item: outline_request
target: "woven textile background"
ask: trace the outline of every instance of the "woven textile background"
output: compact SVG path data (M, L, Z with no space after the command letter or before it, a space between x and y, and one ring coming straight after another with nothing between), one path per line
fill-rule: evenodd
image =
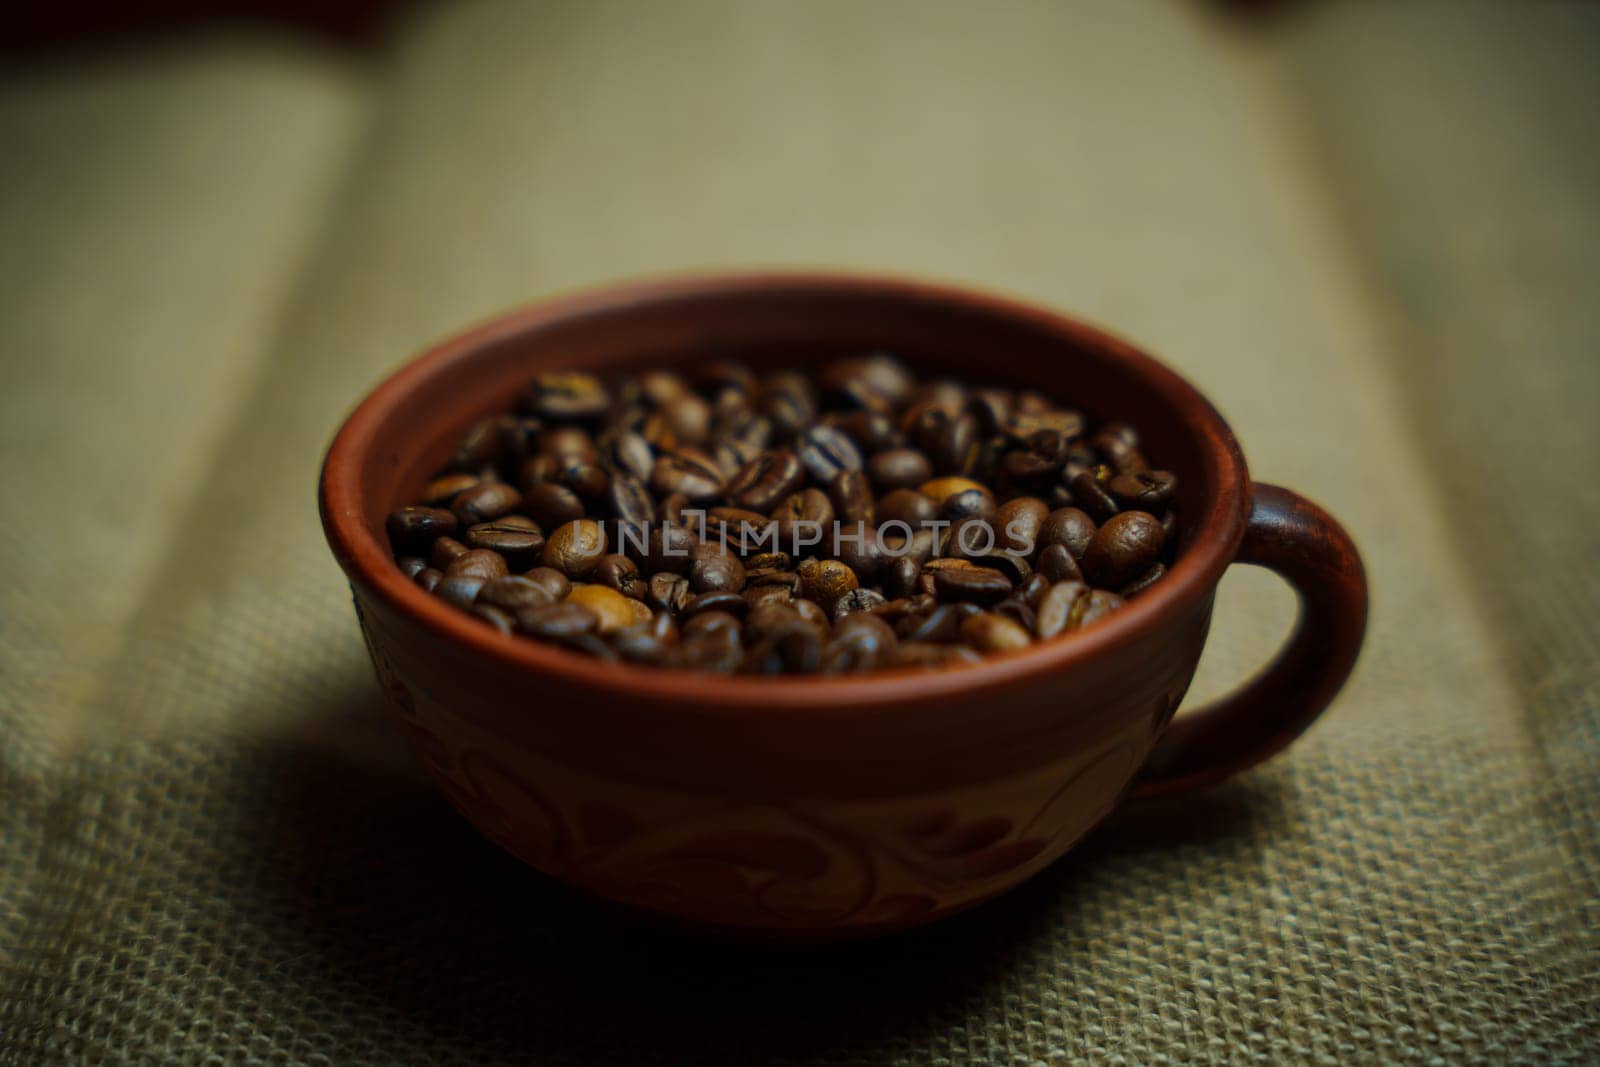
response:
M416 18L381 54L358 60L263 36L233 36L7 72L0 87L0 361L0 559L0 1061L850 1064L1600 1061L1600 495L1596 491L1600 244L1600 18L1583 5L1336 7L1262 35L1237 33L1177 4L830 4L462 4ZM1202 797L1123 813L1080 850L1013 895L937 928L877 943L798 952L715 946L622 926L486 845L420 780L387 726L340 576L324 550L312 500L320 453L353 400L424 342L512 303L580 284L659 270L775 263L892 269L993 286L1100 320L1163 355L1213 397L1241 436L1255 476L1303 490L1343 519L1367 554L1374 608L1363 663L1327 718L1284 757ZM1290 619L1290 597L1267 576L1229 576L1196 695L1219 692L1262 662Z

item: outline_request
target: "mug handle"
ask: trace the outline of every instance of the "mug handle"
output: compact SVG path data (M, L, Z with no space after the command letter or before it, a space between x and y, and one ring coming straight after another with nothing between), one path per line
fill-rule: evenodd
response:
M1362 643L1366 622L1368 598L1364 569L1355 545L1339 523L1317 505L1287 489L1264 483L1253 483L1250 516L1235 562L1267 567L1285 579L1299 595L1298 617L1291 635L1268 666L1236 692L1204 708L1174 719L1136 778L1129 795L1133 800L1161 796L1213 784L1263 761L1293 742L1323 711L1350 675Z

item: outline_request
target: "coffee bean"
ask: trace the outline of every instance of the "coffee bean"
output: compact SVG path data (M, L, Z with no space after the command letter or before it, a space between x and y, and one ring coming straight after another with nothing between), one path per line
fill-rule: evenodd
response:
M913 489L931 480L933 471L928 457L921 452L908 448L895 448L873 454L868 461L866 470L873 484L881 494L900 489Z
M736 594L743 589L746 581L745 569L736 555L720 552L715 555L695 560L691 565L689 576L691 588L698 593L724 592Z
M462 437L451 459L451 466L462 471L470 471L493 463L501 457L503 445L498 426L498 417L490 416L474 422Z
M728 591L710 591L693 596L686 600L678 612L678 617L687 620L706 612L717 612L742 617L750 606L747 600L739 593Z
M774 570L781 571L788 570L792 565L792 560L788 553L780 551L756 554L746 558L745 563L748 572L753 572L759 570Z
M652 448L639 433L632 431L620 431L604 436L596 445L603 461L612 471L614 475L626 475L641 484L649 480L654 468L655 456Z
M1082 434L1085 425L1083 417L1080 413L1068 410L1050 409L1039 411L1014 410L1001 427L1002 432L1018 442L1024 442L1034 434L1042 430L1049 430L1069 439Z
M1081 569L1065 544L1052 544L1040 553L1038 561L1038 572L1050 582L1057 582L1082 579Z
M1103 460L1119 473L1137 473L1147 469L1147 464L1140 450L1140 441L1137 432L1126 423L1113 423L1101 428L1091 439L1090 444Z
M799 598L792 601L791 606L801 618L812 625L821 633L825 633L830 629L831 619L825 609L813 600Z
M458 472L443 475L429 482L422 491L422 502L432 508L441 508L447 506L451 500L460 493L479 484L480 480L476 474Z
M940 508L940 516L954 525L970 519L975 519L987 525L994 517L996 510L994 496L985 488L974 488L960 491L947 496Z
M1107 488L1123 509L1140 510L1158 514L1163 511L1171 501L1176 491L1177 479L1171 472L1145 470L1118 474L1110 482Z
M432 507L408 506L397 509L388 515L385 524L393 549L401 553L415 552L420 553L428 550L436 538L453 534L458 527L458 521L454 512Z
M928 612L905 616L895 627L897 635L906 641L917 642L948 643L957 640L962 621L979 610L974 604L943 604Z
M423 570L427 568L426 560L416 557L400 557L397 562L400 568L407 578L413 578Z
M471 609L471 613L491 625L503 635L509 636L513 633L514 625L514 619L512 615L498 607L477 602Z
M1018 553L997 551L968 557L976 567L993 569L1003 574L1015 586L1021 586L1033 578L1034 572L1026 557Z
M446 577L471 576L480 577L488 580L507 576L508 568L505 558L496 552L482 549L472 549L455 558L445 570Z
M798 458L786 450L772 450L759 455L737 473L727 486L727 496L738 507L765 514L801 486L805 476L805 471Z
M1034 632L1040 640L1046 640L1081 625L1082 616L1088 605L1089 588L1081 581L1067 580L1052 585L1037 604Z
M547 605L556 602L559 598L546 585L522 575L510 575L491 580L484 585L478 595L477 602L499 608L513 614L523 608Z
M943 569L935 571L933 577L936 595L949 600L969 601L982 604L995 603L1011 593L1012 582L999 571L988 568L968 567L961 569Z
M834 512L840 521L849 525L861 524L874 527L876 521L875 501L870 483L866 474L859 470L850 470L839 473L829 485L828 491Z
M432 567L427 567L417 573L413 579L414 583L425 591L431 593L435 592L438 586L442 581L444 576L442 571Z
M608 501L612 513L619 521L644 529L654 522L656 516L654 502L644 484L630 474L618 472L610 480Z
M714 499L723 493L723 477L713 458L696 449L683 447L664 453L658 457L651 476L651 487L657 494L682 493L692 502L702 502Z
M848 566L836 560L821 560L811 559L802 563L798 569L803 585L804 596L828 609L847 593L857 588L859 583L856 575Z
M800 530L803 538L820 532L826 541L831 535L835 517L834 506L826 493L814 488L808 488L787 497L772 509L770 519L780 525L780 542L793 545L795 531Z
M920 563L910 556L890 560L885 564L883 575L885 590L889 596L898 598L909 597L916 592L921 569Z
M493 551L499 554L513 570L522 570L537 562L545 541L542 533L534 521L523 516L511 515L500 519L470 527L463 536L469 548Z
M526 409L532 414L552 420L572 421L596 418L605 413L609 403L609 397L603 384L592 375L568 372L540 374L530 386L525 399Z
M648 528L642 549L635 538L623 538L620 548L638 564L642 573L652 575L664 571L675 573L687 572L691 563L691 552L695 543L693 535L683 526L667 521L659 521Z
M1165 534L1158 519L1144 511L1128 511L1117 514L1104 523L1090 543L1081 562L1084 574L1093 585L1100 588L1120 588L1147 570L1158 558L1165 539Z
M928 445L930 458L937 473L949 476L970 476L974 470L981 441L977 419L970 414L960 414L947 420L932 442Z
M522 502L522 507L543 530L551 530L583 517L586 510L583 503L575 493L566 486L555 483L541 483L529 487L528 491Z
M1150 567L1138 577L1120 589L1117 593L1124 599L1129 599L1149 588L1162 577L1166 574L1166 566L1158 561Z
M554 600L561 600L567 595L571 587L570 581L560 570L546 566L540 566L530 570L523 576L545 588Z
M607 536L601 523L588 519L580 519L565 524L552 531L547 539L543 554L544 565L560 571L570 579L586 577L593 571L607 551Z
M859 523L856 527L841 527L834 533L837 544L837 558L854 572L862 583L877 581L887 560L875 531Z
M996 509L994 520L999 547L1003 550L1029 556L1035 553L1043 525L1050 512L1044 501L1034 497L1019 497L1008 501Z
M773 375L766 380L761 391L761 411L771 421L775 434L783 438L795 437L812 422L816 415L815 401L809 379L798 373L786 372Z
M489 579L481 575L473 574L461 574L459 575L445 575L433 591L439 598L457 607L465 609L472 607L477 597Z
M663 571L652 576L648 584L647 602L659 610L678 614L691 594L691 588L688 579L679 574Z
M603 458L594 440L586 430L575 426L562 426L543 430L536 435L535 446L537 452L548 459L558 468L576 464L600 464Z
M870 612L888 601L882 594L870 589L856 588L845 593L835 601L832 610L832 617L836 621L850 614L860 612Z
M592 580L597 584L613 589L633 599L644 600L648 593L648 586L640 575L637 564L624 555L611 553L602 557L591 575Z
M934 519L938 512L938 505L926 495L914 489L898 489L890 492L878 500L876 509L880 526L891 523L902 523L914 530Z
M580 603L566 601L561 603L520 609L515 613L516 627L519 631L540 638L561 640L573 638L596 629L600 620L594 612Z
M452 561L469 551L466 545L450 537L439 537L432 545L429 558L431 566L442 571L447 569Z
M842 472L862 470L862 457L854 442L844 432L825 424L815 424L800 435L798 443L800 461L811 478L820 485L827 485Z
M817 379L826 399L839 404L878 411L889 411L899 406L914 388L915 380L902 364L888 356L877 355L836 361L822 368Z
M965 642L984 653L996 653L1014 651L1029 646L1032 640L1028 630L1017 621L1002 614L987 612L969 617L961 624L960 635Z
M624 596L614 589L596 583L574 587L566 599L565 604L577 604L591 611L597 619L596 628L600 633L608 634L651 618L651 609L639 601Z
M1002 615L1015 621L1031 633L1036 623L1036 614L1033 607L1018 593L1014 593L994 606L993 611L997 614Z
M889 665L897 667L938 668L974 664L982 661L980 654L971 648L965 646L918 643L901 641L889 656Z
M682 628L683 636L687 639L709 636L719 633L730 634L736 639L741 635L741 624L738 617L726 611L709 609L700 611L687 619Z
M1065 507L1051 512L1042 523L1037 540L1041 551L1049 546L1058 544L1065 545L1075 560L1080 560L1097 530L1096 523L1087 513L1075 507Z
M1089 594L1087 606L1082 614L1080 624L1085 626L1115 611L1124 605L1124 600L1116 594L1103 590L1096 589Z

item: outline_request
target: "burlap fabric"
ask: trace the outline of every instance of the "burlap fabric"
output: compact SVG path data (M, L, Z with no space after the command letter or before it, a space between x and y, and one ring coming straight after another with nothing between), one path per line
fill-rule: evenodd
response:
M358 59L257 37L199 41L8 72L0 99L4 487L0 500L0 790L0 1058L7 1062L1064 1063L1593 1062L1600 1057L1600 721L1595 639L1600 587L1596 337L1596 20L1592 8L1343 8L1242 36L1175 5L457 5L418 17L380 54ZM360 391L428 339L527 297L619 275L754 262L879 267L983 283L1088 314L1163 353L1214 397L1240 433L1257 476L1304 490L1344 519L1366 552L1375 600L1366 656L1332 713L1287 756L1199 799L1122 815L1081 850L1012 896L942 927L878 944L784 952L708 946L621 926L483 844L417 777L386 727L341 579L324 552L311 501L321 448ZM1289 597L1265 575L1229 577L1198 689L1215 693L1260 661L1289 618Z

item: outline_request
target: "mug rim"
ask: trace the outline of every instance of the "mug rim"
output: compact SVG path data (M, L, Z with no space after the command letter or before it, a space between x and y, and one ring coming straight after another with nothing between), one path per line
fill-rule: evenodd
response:
M670 702L708 714L869 714L888 705L936 701L1060 673L1134 643L1212 592L1243 538L1248 504L1248 475L1242 451L1226 422L1202 393L1175 371L1133 344L1082 320L1007 296L963 286L880 274L837 271L761 271L686 274L618 282L534 300L429 346L389 374L356 405L337 432L322 463L318 497L325 538L351 583L436 637L530 676L556 674L585 687L601 700ZM1199 447L1201 465L1216 488L1190 542L1160 582L1117 611L1066 637L983 658L980 663L831 676L791 675L774 676L722 675L629 663L609 663L517 635L506 636L426 592L404 576L386 545L366 526L359 474L389 411L429 380L500 341L563 321L590 319L648 304L668 304L712 296L835 294L943 303L1022 322L1071 342L1108 352L1131 369L1142 387L1158 391L1179 414Z

